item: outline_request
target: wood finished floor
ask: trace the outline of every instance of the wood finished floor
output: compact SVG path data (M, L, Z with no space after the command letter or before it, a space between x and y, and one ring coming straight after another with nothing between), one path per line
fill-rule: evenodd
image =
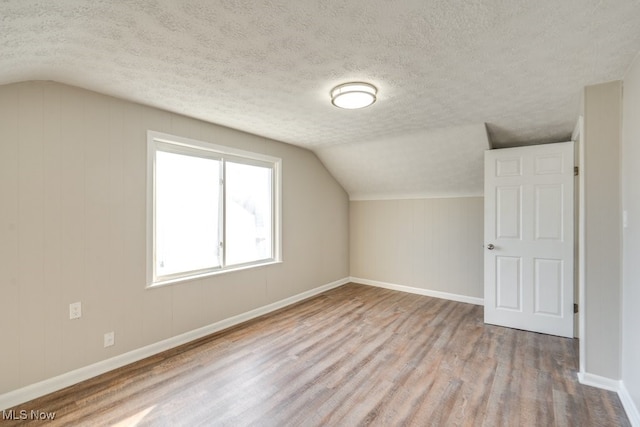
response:
M345 426L368 425L391 426L630 426L616 394L579 384L576 379L577 341L483 324L482 307L354 284L349 284L260 318L21 405L16 410L56 411L55 425L247 426ZM15 425L5 419L0 424Z

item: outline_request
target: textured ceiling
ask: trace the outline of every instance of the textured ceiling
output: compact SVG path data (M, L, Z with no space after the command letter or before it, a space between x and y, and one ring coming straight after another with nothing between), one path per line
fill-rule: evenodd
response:
M436 197L462 197L483 195L483 185L484 151L489 148L486 130L484 124L478 124L425 131L400 137L383 139L321 147L315 151L338 181L342 183L352 200Z
M371 150L387 153L406 135L430 135L430 140L485 122L493 146L565 140L570 134L578 114L582 86L621 78L640 48L640 2L636 0L470 0L455 2L448 0L183 0L96 1L92 0L0 0L0 84L29 80L55 80L183 114L312 149L319 153L331 171L345 170L349 164L360 164L349 156L362 150L359 145L372 141ZM378 103L359 111L342 111L329 104L328 93L334 85L352 80L370 81L380 89ZM397 184L379 192L402 192L406 183L419 179L425 182L423 190L441 178L410 170L411 158L398 159ZM370 176L371 168L364 167L338 178L351 194L371 192L355 185L357 172ZM445 139L419 151L422 156L452 155L446 151L457 145ZM456 193L473 192L460 183ZM339 148L345 143L354 150Z

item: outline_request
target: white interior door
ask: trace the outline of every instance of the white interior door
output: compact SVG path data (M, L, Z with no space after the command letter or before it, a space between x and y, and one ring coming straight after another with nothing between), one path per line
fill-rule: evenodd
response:
M574 151L573 142L561 143L493 150L485 151L485 277L484 314L486 323L573 338L574 232Z

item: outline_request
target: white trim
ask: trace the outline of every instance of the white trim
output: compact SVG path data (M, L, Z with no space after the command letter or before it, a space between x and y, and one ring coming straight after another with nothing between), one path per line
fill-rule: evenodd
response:
M314 296L326 291L349 283L350 278L344 278L307 291L229 318L125 353L63 374L58 376L11 391L0 395L0 411L9 408L102 374L173 348L258 317Z
M634 402L630 394L623 381L620 381L620 390L617 392L631 424L634 427L640 427L640 411Z
M282 261L282 159L260 153L252 152L155 131L147 130L147 137L146 232L146 288L150 289L154 287L174 284L237 270L258 267ZM155 204L156 160L158 152L166 152L192 155L196 157L210 158L221 162L220 177L219 212L222 253L219 266L211 266L203 270L180 272L164 276L157 276L156 269L155 239L156 209ZM225 165L227 161L238 162L250 165L258 165L272 170L272 253L270 258L230 266L226 264L226 247L225 230L226 213L224 213L226 184L223 184L226 178Z
M577 373L578 379L581 384L611 391L618 392L620 388L620 381L584 372Z
M151 290L167 286L190 281L197 280L208 277L232 273L244 270L268 266L282 263L282 261L267 260L267 261L261 263L257 262L218 270L205 272L200 274L196 274L159 281L154 282L154 284L146 288L147 290Z
M586 346L588 337L586 325L586 313L587 309L586 298L586 221L585 157L584 120L583 116L579 116L572 138L573 142L578 144L579 156L579 174L578 179L579 183L578 224L578 262L577 271L578 275L579 301L578 300L579 310L578 315L579 323L578 328L580 337L579 342L579 372L586 372L587 357Z
M583 133L582 131L583 125L583 115L579 116L577 121L574 127L571 138L571 141L577 141L578 137L579 139Z
M619 380L615 380L597 375L584 372L577 373L578 379L581 384L611 391L616 392L620 399L627 416L630 422L633 427L640 427L640 412L635 404L626 387L623 381Z
M483 193L481 190L480 192L471 194L445 194L423 193L358 193L350 194L349 201L367 201L390 200L402 200L425 199L438 199L461 198L466 198L483 197Z
M466 303L483 306L485 301L481 298L444 292L412 287L367 279L355 277L350 277L351 282L372 286L393 290L415 294L432 297L449 300Z
M155 131L149 130L147 132L147 139L148 143L152 143L154 141L161 142L188 147L200 149L224 155L229 155L262 161L270 163L277 163L282 162L280 158L260 153L253 152L207 142Z

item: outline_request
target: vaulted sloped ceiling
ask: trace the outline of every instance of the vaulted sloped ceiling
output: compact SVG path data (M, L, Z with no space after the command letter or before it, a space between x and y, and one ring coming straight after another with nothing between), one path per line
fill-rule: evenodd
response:
M489 146L484 124L477 124L426 131L405 135L361 142L334 145L317 148L317 154L350 195L351 199L446 197L480 196L483 192L483 176L484 152Z
M567 140L579 113L580 94L583 86L621 78L640 49L640 2L636 0L493 0L452 2L448 0L277 0L261 1L239 0L140 0L118 1L70 0L1 0L0 5L0 84L29 80L55 80L209 121L314 150L353 197L387 197L409 195L474 195L482 185L482 151L488 148L487 133L492 147ZM359 111L341 111L329 103L329 91L334 85L353 80L370 82L380 88L377 104Z

